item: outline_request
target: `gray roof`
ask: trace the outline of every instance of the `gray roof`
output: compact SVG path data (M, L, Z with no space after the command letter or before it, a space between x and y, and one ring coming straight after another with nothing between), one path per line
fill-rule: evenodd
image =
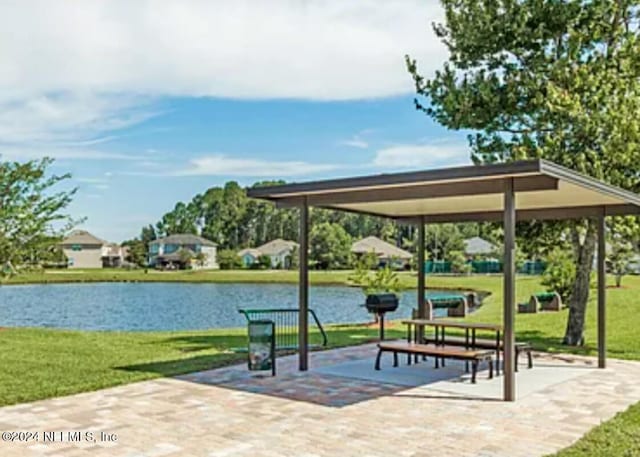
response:
M496 252L496 247L491 243L479 237L472 237L463 241L465 246L464 250L465 254L472 255L477 255L490 254Z
M298 247L298 243L291 241L280 239L275 239L256 248L262 255L278 255L291 250L296 247Z
M155 244L164 244L187 245L218 246L213 242L200 236L191 234L174 234L166 237L154 240L149 243L150 245Z
M379 257L388 258L411 259L413 255L409 252L397 247L374 236L370 236L353 243L351 248L351 252L361 254L373 252Z
M252 248L246 248L241 250L236 254L239 256L251 255L252 257L257 258L261 255L262 255L260 251L258 249Z
M74 230L67 235L60 244L63 245L103 245L108 244L106 241L95 236L87 231L83 230Z

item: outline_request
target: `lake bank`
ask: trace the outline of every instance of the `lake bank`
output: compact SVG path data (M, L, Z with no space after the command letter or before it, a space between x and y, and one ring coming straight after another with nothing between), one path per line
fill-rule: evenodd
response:
M58 269L39 272L25 272L1 282L0 285L29 284L85 283L108 282L179 282L202 283L283 283L295 284L298 280L298 272L293 270L211 270L189 271L165 271L137 269L133 270L117 269L95 269L77 270ZM354 272L348 270L338 271L309 271L310 282L317 285L349 285L348 277ZM416 277L415 273L407 272L399 272L402 288L415 288Z

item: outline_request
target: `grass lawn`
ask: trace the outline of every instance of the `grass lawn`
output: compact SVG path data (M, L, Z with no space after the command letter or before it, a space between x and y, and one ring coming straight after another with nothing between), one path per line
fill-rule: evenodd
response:
M245 346L245 330L238 329L174 332L90 332L27 328L7 328L0 331L0 406L103 388L156 377L173 375L206 369L244 360L246 356L230 349ZM58 271L24 275L14 278L9 282L142 281L249 282L296 282L297 272L275 271L156 272L108 270L88 270L84 271ZM622 289L608 289L608 352L610 357L640 360L640 339L636 336L640 324L640 304L637 298L640 288L640 277L624 277ZM575 445L559 453L557 457L628 455L640 455L640 403L610 421L594 429ZM566 324L567 312L516 315L517 339L531 341L536 349L554 352L568 352L595 355L596 339L595 293L591 294L586 325L586 345L582 348L570 348L559 344ZM430 277L426 281L430 288L467 288L492 292L481 309L466 319L483 322L501 322L502 278L498 276ZM327 330L331 347L356 344L376 339L377 329L364 326L329 326ZM311 284L346 284L349 272L310 272ZM517 284L517 299L524 302L531 293L542 290L537 277L519 277ZM388 337L403 337L405 333L401 324L391 322L387 331ZM402 272L400 281L405 288L415 287L416 275Z

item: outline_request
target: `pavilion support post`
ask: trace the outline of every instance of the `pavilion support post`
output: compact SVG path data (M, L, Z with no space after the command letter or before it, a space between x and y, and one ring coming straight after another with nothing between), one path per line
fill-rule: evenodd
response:
M308 272L308 238L309 230L308 226L309 214L309 209L306 197L305 197L300 207L299 236L299 312L298 335L299 357L299 371L308 371L308 295L309 291Z
M515 231L516 211L514 186L513 179L507 179L505 183L504 198L504 213L503 217L504 231L504 256L503 301L504 351L504 365L503 396L505 401L515 401L515 347L514 324L515 300Z
M606 262L606 238L605 213L604 209L598 218L597 225L598 246L597 251L597 281L598 285L597 308L597 334L598 356L598 368L606 368Z
M418 229L417 258L417 275L418 279L417 296L417 302L418 316L420 319L431 318L427 312L425 294L426 290L425 277L425 230L424 217L421 216Z

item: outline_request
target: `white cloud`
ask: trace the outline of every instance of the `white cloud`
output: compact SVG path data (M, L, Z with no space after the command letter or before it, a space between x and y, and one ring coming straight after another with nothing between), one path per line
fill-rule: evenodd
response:
M446 51L431 30L431 22L443 18L438 0L355 1L331 0L238 0L216 1L190 0L138 1L60 0L52 7L50 0L19 1L1 3L0 11L0 92L19 100L31 100L43 94L85 91L96 93L131 93L153 95L176 95L236 98L295 98L321 100L338 100L390 96L413 91L411 81L404 67L403 57L407 52L419 59L425 72L429 73L443 61Z
M361 149L365 149L369 147L369 146L368 142L363 139L358 135L355 135L350 139L339 142L343 145Z
M428 168L440 166L452 166L470 164L470 154L467 146L463 142L445 141L419 144L403 144L391 146L377 151L372 164L374 167L398 169L403 168Z
M247 158L235 158L220 154L191 159L189 166L185 169L171 174L182 176L198 175L217 176L260 177L279 177L300 176L329 171L339 168L338 166L331 164L316 164L300 161L268 161L259 159Z
M81 183L92 184L105 184L109 181L105 178L84 178L80 177L82 178L76 178L76 182L77 181Z
M39 158L45 155L65 159L130 159L127 154L105 152L101 144L111 141L120 130L141 123L158 113L149 108L157 98L166 96L209 97L253 99L347 100L384 97L410 93L414 90L403 60L406 52L419 59L423 73L429 74L442 63L447 53L432 31L430 24L443 18L438 0L357 0L346 2L342 0L218 0L98 1L59 0L53 8L49 0L27 0L0 4L0 156L11 159ZM327 170L328 165L313 165L302 162L282 162L282 168L265 167L285 176ZM358 136L346 141L353 147L366 148L368 141ZM220 168L206 161L194 165L191 171ZM269 174L256 167L254 176L265 176ZM226 159L227 168L234 169L233 163Z
M109 152L85 148L74 148L70 147L66 148L60 147L53 145L3 144L0 141L0 158L4 160L18 160L16 161L39 159L45 157L50 157L65 160L71 159L94 160L137 160L142 158L140 156Z
M152 110L147 108L148 99L143 97L118 95L102 95L85 92L70 92L53 95L42 95L22 100L14 99L8 100L0 98L0 154L4 159L27 160L46 156L62 159L134 159L131 155L109 152L99 149L101 144L111 141L114 137L106 134L120 130L144 121L157 114Z
M24 99L0 100L0 140L4 143L38 143L54 141L65 145L86 147L109 141L111 137L95 137L105 133L119 130L143 121L155 114L141 108L146 103L144 98L132 96L99 95L91 93L70 92L56 95L39 95Z

